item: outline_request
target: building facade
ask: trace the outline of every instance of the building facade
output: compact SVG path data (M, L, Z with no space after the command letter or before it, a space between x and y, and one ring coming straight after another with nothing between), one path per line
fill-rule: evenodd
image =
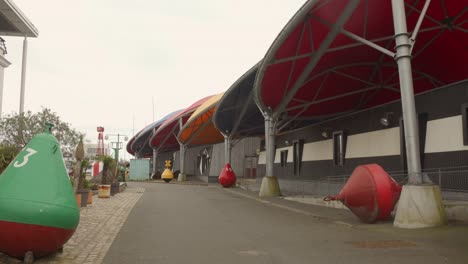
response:
M274 169L275 175L279 178L282 192L297 192L298 185L302 183L301 192L322 193L318 188L327 188L322 183L329 187L331 181L339 184L331 184L330 192L337 192L356 167L365 164L377 163L401 183L405 183L406 171L406 154L402 118L401 101L391 103L285 133L277 137ZM444 192L461 193L468 192L468 131L467 127L468 109L468 80L460 82L416 96L416 107L418 114L421 161L423 171L434 183L439 184ZM259 176L264 176L265 168L265 153L263 149L259 157Z

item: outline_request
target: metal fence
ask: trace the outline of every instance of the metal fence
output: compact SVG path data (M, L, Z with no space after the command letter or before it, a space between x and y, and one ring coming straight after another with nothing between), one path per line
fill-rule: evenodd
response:
M338 194L345 184L351 174L345 175L338 175L321 177L317 180L309 180L291 177L278 179L282 194L286 196L303 196L308 195L320 197ZM445 168L433 168L423 170L423 174L427 176L433 183L440 186L442 193L444 199L468 200L468 167L447 167ZM239 179L239 184L245 188L254 191L260 190L261 178L255 180ZM403 171L388 172L395 181L401 185L407 184L408 179L408 174Z

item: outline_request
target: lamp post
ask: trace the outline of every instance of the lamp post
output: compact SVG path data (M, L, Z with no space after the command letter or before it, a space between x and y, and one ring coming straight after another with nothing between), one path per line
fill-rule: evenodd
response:
M119 152L121 148L122 150L122 143L124 143L120 141L120 138L123 137L124 141L126 141L128 140L128 136L127 135L119 134L106 134L105 139L108 140L110 136L116 136L117 138L117 142L111 142L112 148L114 151L115 159L118 164L119 158Z

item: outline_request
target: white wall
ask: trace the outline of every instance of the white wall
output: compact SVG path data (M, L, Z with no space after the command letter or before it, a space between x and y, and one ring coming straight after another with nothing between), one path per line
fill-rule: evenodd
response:
M461 115L430 121L428 124L426 138L426 144L425 153L429 153L446 152L455 151L468 150L468 146L463 146L463 139L462 116Z
M359 158L385 156L400 155L400 130L398 126L394 128L384 129L376 131L348 136L346 150L346 158ZM468 146L463 145L462 115L429 121L427 127L425 153L431 153L468 150ZM303 157L303 161L333 160L333 140L326 140L304 144ZM288 162L292 162L292 147L280 148L276 150L275 163L280 163L280 154L281 150L288 149ZM259 158L259 164L265 164L265 152L261 152Z

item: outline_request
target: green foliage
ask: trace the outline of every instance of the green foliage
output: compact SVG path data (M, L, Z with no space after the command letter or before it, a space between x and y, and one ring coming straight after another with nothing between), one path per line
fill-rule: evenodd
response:
M76 189L80 189L87 188L83 185L85 185L86 177L86 173L87 169L89 169L91 165L90 166L89 158L85 158L81 161L79 169L79 174L77 174L82 176L78 179L78 188Z
M48 108L44 108L39 112L34 114L30 111L26 112L21 115L16 114L5 115L0 121L0 135L2 135L1 143L16 146L20 148L24 147L31 139L35 135L44 131L44 126L46 122L54 124L53 133L63 147L68 146L75 146L78 144L80 137L80 133L70 127L70 123L63 122L57 114ZM19 130L22 125L23 129Z
M103 162L102 179L101 184L107 184L108 181L114 182L115 180L115 176L116 172L115 171L117 167L117 164L113 158L113 157L107 155L103 155L98 157L98 160Z
M83 189L91 189L91 185L89 181L85 178L83 180Z
M0 173L2 173L10 163L16 156L19 152L19 150L16 146L12 145L6 145L2 144L1 146L0 144Z

